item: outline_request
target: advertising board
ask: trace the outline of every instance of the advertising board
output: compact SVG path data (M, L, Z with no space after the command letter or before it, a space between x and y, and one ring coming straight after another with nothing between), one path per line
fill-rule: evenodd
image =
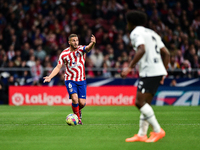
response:
M169 87L159 87L157 92L153 99L152 104L154 105L161 106L166 105L183 106L196 106L200 105L200 87L171 87L167 86Z
M51 87L45 86L36 87L32 86L13 86L9 87L9 105L62 105L71 105L71 101L67 92L67 90L65 86L55 86ZM87 90L87 96L86 101L87 105L134 105L135 101L136 90L137 88L133 86L111 86L93 87L89 87L88 85Z

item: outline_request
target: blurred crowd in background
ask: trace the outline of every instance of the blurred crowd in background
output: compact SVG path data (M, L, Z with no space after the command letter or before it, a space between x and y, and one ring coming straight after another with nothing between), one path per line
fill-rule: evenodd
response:
M87 45L90 41L91 35L94 34L97 42L95 47L91 52L87 54L86 63L86 76L91 78L98 77L120 77L121 69L126 68L134 56L135 52L131 44L126 24L125 14L131 10L139 10L144 12L148 15L148 20L146 27L152 29L160 35L163 41L170 52L170 60L168 72L168 77L175 78L183 77L191 78L200 76L200 10L200 1L198 0L106 0L0 0L0 72L2 77L8 76L8 83L18 85L22 85L26 84L26 77L32 77L33 81L33 85L40 85L42 77L48 75L57 64L59 55L63 50L69 46L68 41L68 37L72 32L78 35L80 45ZM137 66L127 77L138 77L138 69ZM62 81L64 69L59 75ZM23 81L17 79L23 77ZM19 68L14 70L11 68Z

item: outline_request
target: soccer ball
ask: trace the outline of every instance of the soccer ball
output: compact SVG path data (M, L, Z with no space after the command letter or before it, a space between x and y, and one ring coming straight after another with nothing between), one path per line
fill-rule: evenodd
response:
M78 116L75 114L69 114L66 118L66 123L71 126L74 126L78 124Z

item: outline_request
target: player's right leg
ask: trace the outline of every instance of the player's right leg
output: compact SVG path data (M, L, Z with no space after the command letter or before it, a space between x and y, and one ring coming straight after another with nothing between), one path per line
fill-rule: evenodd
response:
M74 113L75 114L79 117L77 118L80 119L79 108L78 98L77 91L77 85L72 82L68 80L66 81L65 82L65 83L67 90L69 94L69 98L72 99L72 109Z
M80 120L79 108L78 97L77 93L72 93L74 94L70 94L72 95L70 96L72 100L72 109L75 115L76 114L77 115L79 120Z
M147 133L149 125L149 124L146 120L143 114L141 114L140 117L139 125L139 129L138 134L134 135L133 137L129 138L126 139L126 142L138 142L136 141L141 142L145 142L147 139Z

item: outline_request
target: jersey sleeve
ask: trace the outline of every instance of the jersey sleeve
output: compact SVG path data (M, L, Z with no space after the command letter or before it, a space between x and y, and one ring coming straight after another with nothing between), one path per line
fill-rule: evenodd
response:
M87 53L86 49L85 51L86 46L80 46L79 49L80 52Z
M145 44L145 42L143 38L140 34L136 33L134 33L129 37L131 38L131 42L133 46L133 47L137 52L137 47L142 44Z
M158 45L159 50L160 49L164 47L165 47L165 46L160 37L159 36Z

